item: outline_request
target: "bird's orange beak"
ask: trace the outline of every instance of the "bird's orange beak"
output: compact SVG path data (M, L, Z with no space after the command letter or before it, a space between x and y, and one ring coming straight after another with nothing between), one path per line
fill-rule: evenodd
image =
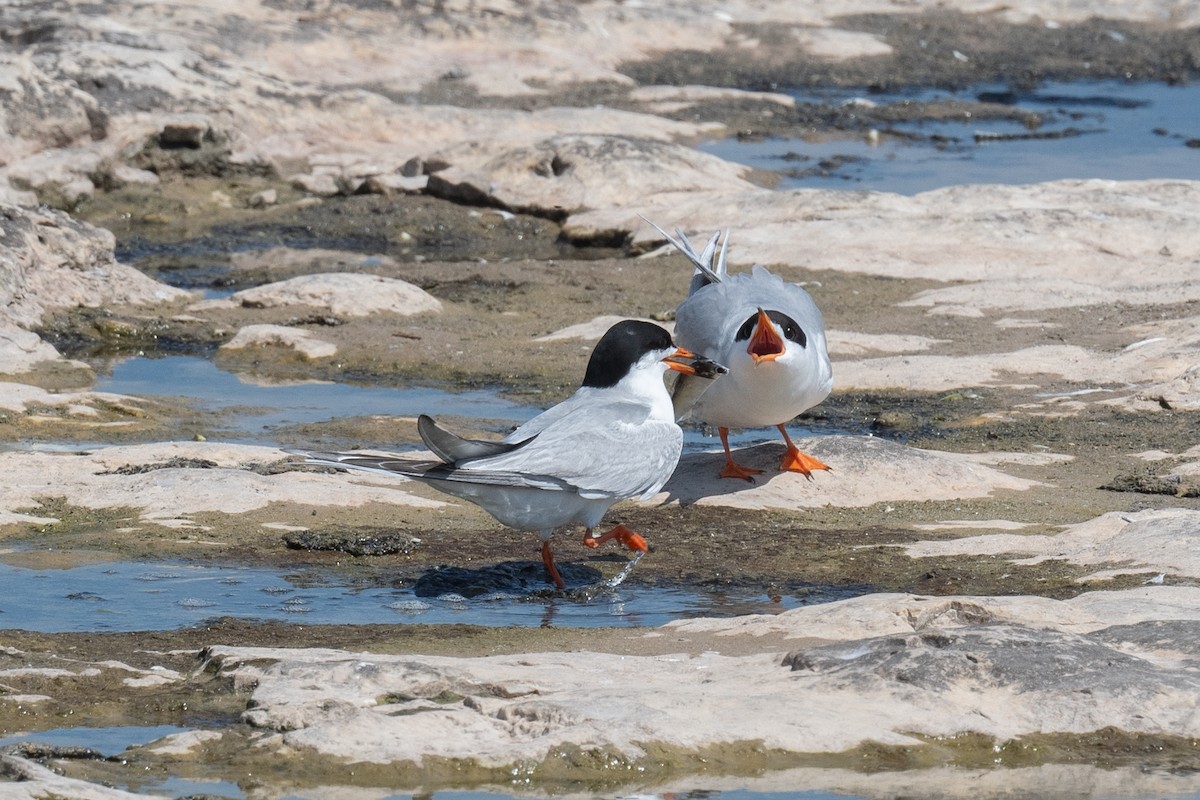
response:
M785 349L784 340L778 335L770 318L764 310L760 308L754 331L747 349L756 365L764 361L772 361L782 355Z
M728 371L725 367L715 362L697 355L683 348L678 348L675 352L663 359L669 368L686 375L693 375L704 378L712 379Z

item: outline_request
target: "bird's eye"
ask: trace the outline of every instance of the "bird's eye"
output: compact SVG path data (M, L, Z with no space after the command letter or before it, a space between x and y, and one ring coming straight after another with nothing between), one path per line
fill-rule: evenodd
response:
M735 337L735 341L744 341L749 340L753 332L755 325L758 320L758 314L756 313L748 318L738 330Z
M806 347L806 336L803 330L795 320L782 312L772 310L767 312L772 321L780 326L786 339L797 343L801 348Z
M803 331L795 323L789 323L784 326L784 334L787 339L797 342L803 347L806 343L806 338Z

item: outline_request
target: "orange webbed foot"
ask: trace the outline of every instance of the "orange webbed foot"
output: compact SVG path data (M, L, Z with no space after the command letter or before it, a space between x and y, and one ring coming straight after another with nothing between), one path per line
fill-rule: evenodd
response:
M739 465L730 458L726 463L720 474L720 478L739 478L750 482L754 481L754 475L762 474L763 470Z
M599 537L593 538L590 530L584 533L583 544L590 548L595 548L607 541L614 539L632 551L647 552L648 546L644 538L639 534L629 529L622 524L618 524L613 529Z
M812 470L823 470L832 471L830 467L819 460L802 452L797 449L789 448L782 457L780 464L780 471L792 471L802 473L807 479L812 480Z

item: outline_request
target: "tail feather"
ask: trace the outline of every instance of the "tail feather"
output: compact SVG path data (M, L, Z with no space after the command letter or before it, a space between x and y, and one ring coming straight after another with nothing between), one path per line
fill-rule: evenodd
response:
M729 231L725 231L724 241L720 230L714 233L701 253L697 254L694 248L682 230L677 228L675 232L678 239L674 238L654 222L642 216L642 219L658 231L671 244L690 260L698 272L692 281L691 292L708 283L721 283L727 275L727 254ZM719 256L717 252L718 242L721 246Z

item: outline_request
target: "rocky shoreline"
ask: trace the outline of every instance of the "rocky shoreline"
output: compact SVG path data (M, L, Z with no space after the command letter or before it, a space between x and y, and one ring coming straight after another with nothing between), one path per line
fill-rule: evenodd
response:
M283 533L404 532L422 546L360 559L405 581L443 563L473 567L533 556L532 543L501 534L484 514L411 485L304 470L280 447L411 443L407 420L361 417L279 430L277 447L221 442L222 421L186 404L94 391L104 358L188 352L257 378L491 388L540 407L571 392L590 346L613 315L669 320L691 272L641 217L693 233L732 228L731 268L761 263L810 288L828 322L836 392L804 419L812 452L835 468L811 481L789 474L746 485L715 479L718 454L689 454L659 498L615 510L655 545L632 579L650 584L750 588L772 596L816 585L867 587L857 597L771 615L692 620L647 630L485 630L454 626L302 626L218 620L195 629L139 634L36 634L1 613L0 730L7 734L80 724L175 724L194 729L128 752L120 762L20 747L0 753L5 796L131 797L148 774L237 781L247 796L339 796L453 787L557 796L738 789L1005 796L1070 781L1074 797L1196 793L1200 764L1195 675L1200 374L1200 182L1075 180L1015 186L958 186L908 197L876 192L774 191L771 177L693 149L702 136L886 132L889 119L1012 114L1002 105L807 106L776 90L787 85L939 85L1113 76L1173 82L1196 80L1199 10L1180 3L958 5L845 0L820 12L781 4L684 2L664 4L451 3L399 8L387 3L18 4L0 22L0 557L24 565L108 557L326 566L348 554L290 549ZM567 567L608 577L621 563L563 547ZM777 460L777 447L761 444L742 453L748 464Z

